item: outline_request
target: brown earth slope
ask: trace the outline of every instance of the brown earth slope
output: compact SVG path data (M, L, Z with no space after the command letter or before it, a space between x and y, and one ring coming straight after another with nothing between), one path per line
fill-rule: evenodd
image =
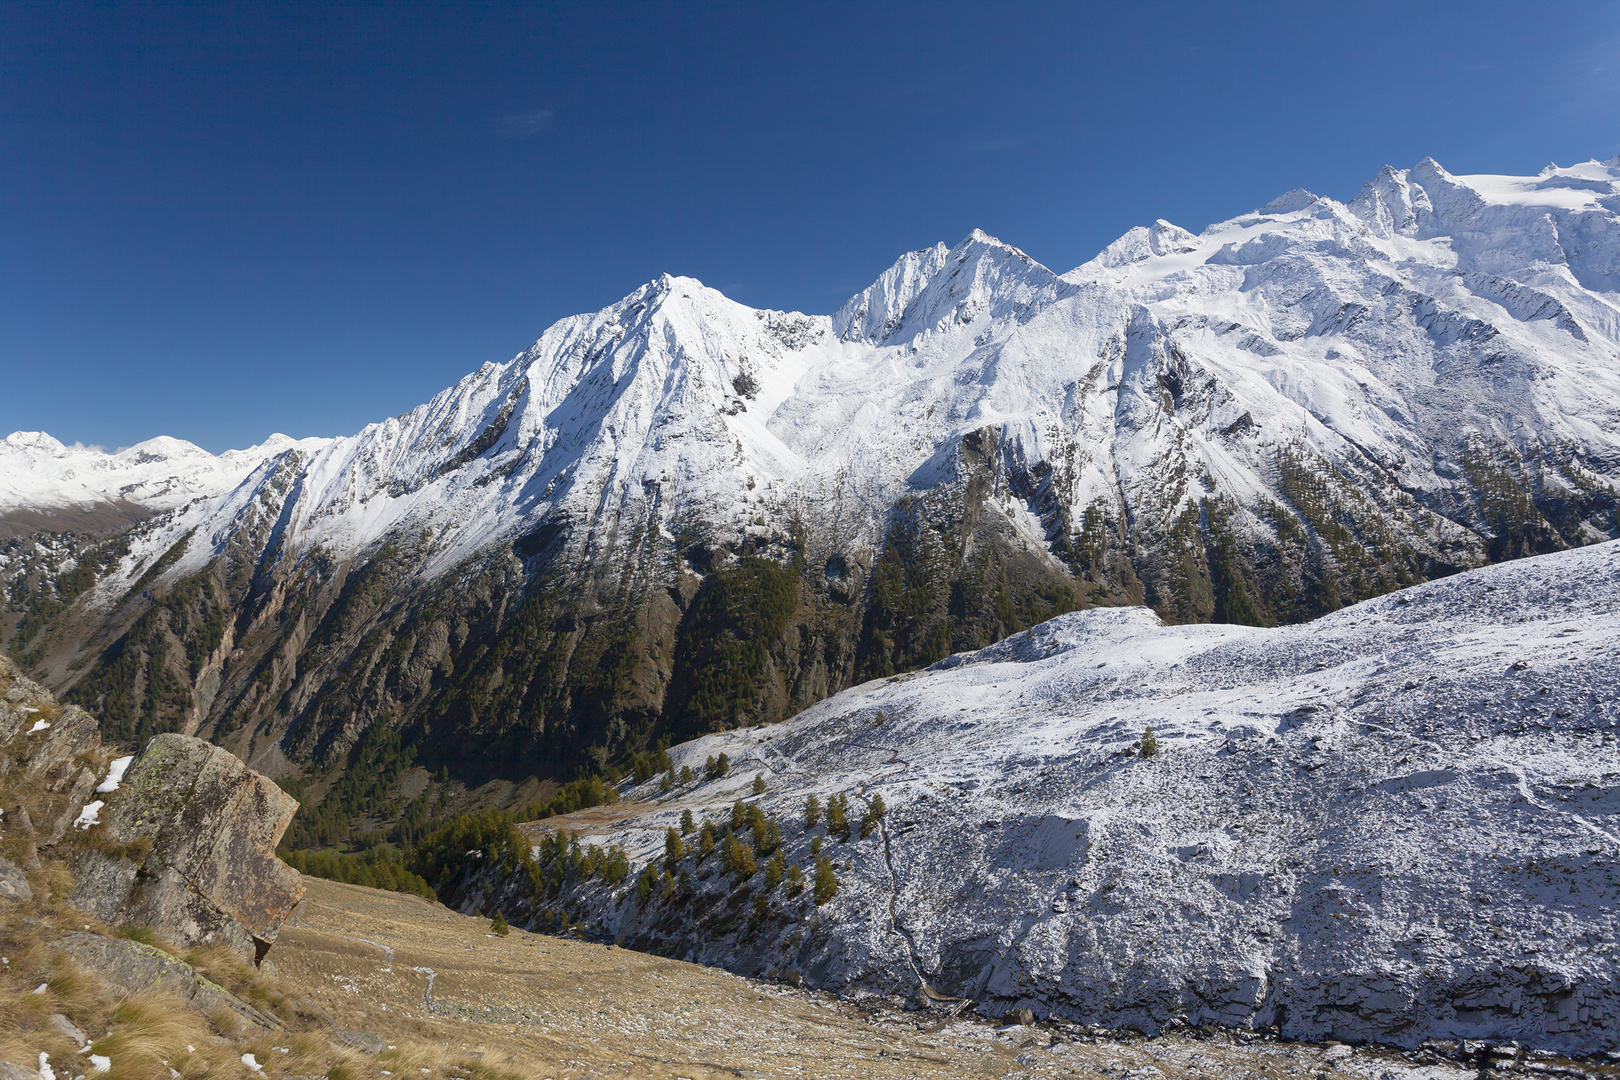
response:
M308 878L309 896L294 923L284 928L272 958L285 989L316 1000L341 1029L375 1034L380 1048L391 1038L441 1046L451 1056L476 1055L492 1069L535 1078L800 1078L1139 1077L1145 1080L1185 1077L1305 1078L1328 1075L1369 1080L1473 1080L1481 1065L1445 1060L1428 1051L1400 1055L1374 1050L1180 1034L1157 1038L1101 1037L1073 1028L992 1024L970 1019L945 1020L874 1001L860 1003L740 978L717 970L612 947L512 930L506 938L489 935L489 923L420 899ZM1575 1074L1620 1075L1620 1071L1585 1062ZM1537 1072L1556 1072L1563 1062L1534 1062Z

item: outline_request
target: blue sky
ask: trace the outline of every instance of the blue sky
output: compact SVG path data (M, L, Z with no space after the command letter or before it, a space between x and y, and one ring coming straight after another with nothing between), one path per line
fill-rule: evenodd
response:
M907 4L391 5L203 4L0 4L0 433L22 428L113 447L168 433L218 451L282 431L295 436L342 434L414 406L485 361L510 359L559 317L605 306L663 271L694 276L749 305L829 313L905 251L984 228L1061 272L1083 261L1129 227L1163 217L1196 231L1296 186L1347 199L1385 162L1407 167L1429 154L1454 172L1518 172L1620 153L1620 5L1609 3L1294 3L1281 4Z

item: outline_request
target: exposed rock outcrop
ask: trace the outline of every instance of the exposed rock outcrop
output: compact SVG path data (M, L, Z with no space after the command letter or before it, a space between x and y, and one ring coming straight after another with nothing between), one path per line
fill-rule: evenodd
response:
M224 945L245 959L259 960L275 939L281 923L304 895L301 876L274 856L276 846L299 804L229 752L196 738L166 733L150 740L121 777L108 771L115 751L103 746L97 720L78 706L64 706L0 655L0 776L5 794L0 804L11 861L0 861L0 897L26 902L32 897L26 873L40 868L40 848L71 860L77 882L72 903L108 924L132 923L151 928L180 946Z
M79 885L73 896L76 904L107 922L130 921L163 928L182 944L222 944L258 961L273 943L280 925L304 894L301 876L274 856L275 847L299 804L227 751L192 737L166 733L152 739L135 761L106 811L105 838L109 849L86 852L76 867Z
M223 1009L235 1014L245 1026L264 1031L281 1030L284 1026L279 1019L249 1004L158 948L130 940L73 931L55 942L55 947L83 966L96 972L104 981L129 993L160 989L175 993L199 1011L213 1015Z

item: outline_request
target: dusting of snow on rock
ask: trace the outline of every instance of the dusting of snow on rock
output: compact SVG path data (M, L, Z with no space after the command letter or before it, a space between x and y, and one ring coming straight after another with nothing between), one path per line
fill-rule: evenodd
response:
M638 862L662 858L664 833L686 809L721 822L757 772L770 784L758 802L783 822L789 861L811 864L802 822L806 795L849 794L853 817L877 794L889 811L871 839L827 843L842 885L822 909L776 897L788 919L706 938L700 918L669 918L660 901L638 909L632 888L583 894L615 938L751 973L795 971L819 986L915 995L922 980L941 995L969 998L994 1016L1012 1008L1158 1032L1179 1022L1276 1027L1296 1037L1416 1043L1430 1037L1509 1039L1581 1053L1620 1049L1620 746L1620 543L1609 543L1467 573L1362 603L1305 625L1271 629L1221 625L1165 626L1146 608L1098 609L1065 615L977 652L953 656L927 671L856 686L777 726L714 735L670 749L677 769L727 753L731 775L660 797L655 780L627 795L656 805L615 826L580 827L583 842L622 843ZM1159 749L1144 759L1141 738L1151 726Z

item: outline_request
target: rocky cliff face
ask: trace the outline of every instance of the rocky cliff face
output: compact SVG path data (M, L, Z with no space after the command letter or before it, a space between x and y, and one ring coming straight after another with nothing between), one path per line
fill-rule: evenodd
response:
M1070 613L984 650L838 694L783 725L706 737L671 751L700 780L661 796L655 781L627 793L627 813L594 812L550 821L572 844L543 843L537 868L505 878L477 859L463 860L460 877L435 883L470 909L501 905L514 923L580 925L643 950L826 987L900 994L937 1008L971 1004L994 1016L1019 1007L1076 1021L1157 1031L1183 1023L1270 1027L1290 1036L1416 1044L1427 1038L1509 1039L1582 1053L1620 1050L1620 744L1620 545L1611 543L1463 574L1363 603L1300 627L1168 626L1143 607ZM740 872L724 868L725 844L703 859L695 832L670 861L665 837L686 811L730 829L738 798L776 823L736 832L754 850ZM621 844L641 874L616 888L582 872L579 852ZM848 797L851 838L804 826L806 797ZM817 841L837 872L837 895L818 906L808 877ZM802 893L767 877L772 848L808 874ZM727 754L728 776L702 781L705 759ZM880 799L888 811L866 834L855 822Z
M597 313L562 320L510 363L484 366L416 410L320 446L286 446L229 491L176 508L111 541L31 535L0 551L14 646L39 675L129 739L171 730L211 738L272 775L343 769L367 729L387 729L419 763L477 779L616 767L661 739L783 717L862 679L917 668L1087 605L1144 601L1169 623L1286 624L1458 569L1613 538L1620 474L1620 294L1615 293L1620 164L1592 162L1531 177L1453 176L1427 162L1382 173L1348 204L1298 191L1196 235L1165 222L1130 232L1087 264L1060 275L986 234L907 255L831 317L751 310L690 279L662 277Z

